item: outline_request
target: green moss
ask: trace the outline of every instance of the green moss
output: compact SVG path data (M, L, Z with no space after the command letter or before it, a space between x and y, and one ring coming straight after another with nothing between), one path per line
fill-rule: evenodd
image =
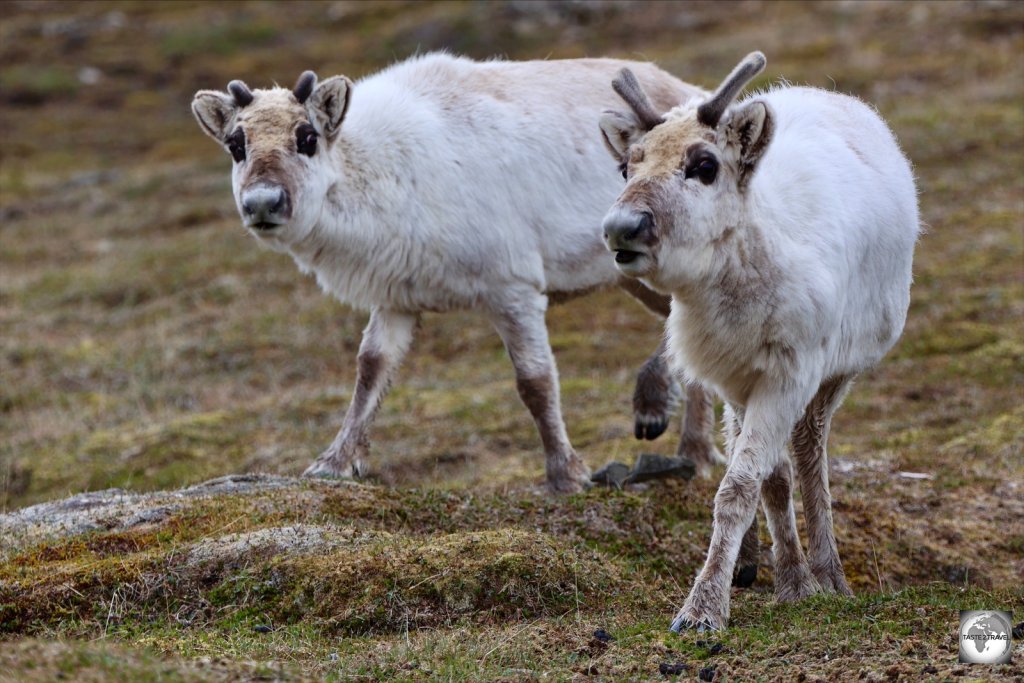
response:
M82 455L91 460L115 460L122 465L115 470L97 471L87 484L92 489L141 485L145 488L166 488L210 478L218 470L213 466L216 458L238 459L244 446L237 443L234 430L239 428L239 416L219 411L186 416L166 424L130 429L104 430L93 433L82 446Z
M256 22L232 23L226 24L215 24L198 28L194 26L171 32L160 42L160 49L165 57L173 59L181 59L200 54L213 54L225 56L244 50L249 50L271 43L278 34L277 28L273 25Z
M922 356L937 354L949 354L969 352L999 341L1000 334L997 328L989 324L966 321L959 321L944 325L939 325L928 331L927 336L913 338L902 344L901 355Z
M42 68L35 68L24 65L15 65L0 70L0 88L6 91L6 97L32 104L39 104L51 98L70 99L77 92L80 84L67 67L52 65Z
M978 467L985 468L989 473L1001 472L1008 476L1024 474L1024 461L1020 458L1024 450L1024 407L1018 405L1010 412L1001 414L989 422L944 444L941 449L942 454L954 456L962 461L976 463Z

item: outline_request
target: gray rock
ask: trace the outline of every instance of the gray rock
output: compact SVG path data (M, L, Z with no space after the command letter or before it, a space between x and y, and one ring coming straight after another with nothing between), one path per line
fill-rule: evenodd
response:
M637 459L632 470L626 479L626 483L637 483L657 479L676 477L689 480L696 474L696 464L688 458L682 457L668 457L655 454L641 454Z
M630 469L627 465L617 462L610 462L592 475L591 481L597 484L617 488L621 488L630 474Z
M181 490L144 493L129 492L121 489L112 489L78 494L65 499L43 503L0 515L0 559L17 552L28 545L57 538L64 538L94 531L120 531L151 524L158 524L192 502L220 495L235 495L254 496L277 490L292 488L360 486L348 481L312 483L308 480L260 474L225 475Z

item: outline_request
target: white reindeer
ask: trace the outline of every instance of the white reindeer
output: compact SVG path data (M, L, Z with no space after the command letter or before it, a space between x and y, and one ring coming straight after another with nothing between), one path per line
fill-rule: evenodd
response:
M725 398L730 462L715 499L713 532L706 562L671 628L722 629L728 620L729 586L744 530L751 524L760 497L773 541L776 597L782 601L800 599L822 589L850 595L836 546L831 515L826 448L831 417L857 374L878 362L900 336L908 309L912 255L919 228L917 197L911 167L888 128L875 111L851 96L804 87L776 87L733 105L734 98L766 65L762 53L751 53L709 99L686 102L660 117L628 70L621 74L615 86L646 125L641 128L617 114L607 114L600 124L616 157L627 166L628 184L604 220L605 237L621 272L673 296L667 328L671 361L687 378L704 383ZM795 524L787 443L791 444L801 488L809 538L810 567L805 559Z
M409 349L421 312L472 309L485 313L500 334L515 366L518 392L534 418L545 448L547 484L555 491L577 491L588 482L589 470L570 444L561 416L557 375L544 320L547 302L617 282L657 313L668 315L668 299L615 272L599 235L601 215L623 186L601 163L604 153L592 132L602 110L615 104L606 84L624 65L634 69L656 101L666 107L703 93L649 64L597 59L481 63L438 53L400 63L355 84L341 75L319 82L311 71L303 74L294 89L251 90L240 81L230 82L227 93L200 90L191 105L201 128L233 155L233 192L243 222L262 244L290 254L304 273L314 273L323 290L371 314L359 349L355 390L339 434L305 474L347 477L363 474L370 424L403 356ZM639 374L635 403L637 437L654 438L664 430L672 408L674 382L658 352ZM710 435L712 403L702 390L688 392L687 419L680 448L706 470L718 457Z

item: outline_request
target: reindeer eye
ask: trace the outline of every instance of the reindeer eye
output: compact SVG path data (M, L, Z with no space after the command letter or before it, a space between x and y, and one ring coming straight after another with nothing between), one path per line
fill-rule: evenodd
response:
M316 151L318 136L312 125L308 124L301 124L296 131L296 139L297 151L302 154L312 157Z
M719 165L716 159L712 156L705 156L699 158L687 166L685 176L687 178L697 177L704 185L709 185L714 182L717 176Z
M229 150L235 162L240 163L246 159L245 140L244 131L239 127L226 140Z
M624 180L628 180L628 163L624 161L619 165L619 170Z

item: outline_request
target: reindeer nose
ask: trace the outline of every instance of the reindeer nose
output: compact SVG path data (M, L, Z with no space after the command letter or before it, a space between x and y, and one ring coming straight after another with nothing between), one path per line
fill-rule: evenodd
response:
M242 197L243 218L247 226L259 229L270 229L285 222L290 218L291 210L289 195L285 189L279 186L259 185L246 190Z
M652 215L645 211L641 212L620 207L616 207L606 215L603 224L604 237L609 249L615 250L627 247L645 236L653 229L654 223Z

